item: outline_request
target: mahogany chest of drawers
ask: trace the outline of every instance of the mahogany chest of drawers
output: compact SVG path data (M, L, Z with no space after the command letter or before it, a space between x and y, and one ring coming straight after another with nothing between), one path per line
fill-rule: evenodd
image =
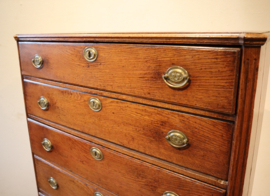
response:
M127 196L139 196L143 195L158 196L241 196L242 192L246 166L260 53L260 48L268 38L263 34L249 33L133 33L117 33L113 34L55 34L21 35L15 36L18 46L28 125L39 195L110 196L114 195Z

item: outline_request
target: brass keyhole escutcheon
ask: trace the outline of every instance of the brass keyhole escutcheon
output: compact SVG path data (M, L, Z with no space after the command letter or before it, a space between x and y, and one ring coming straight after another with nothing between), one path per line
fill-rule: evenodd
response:
M56 189L58 188L58 185L56 180L52 177L51 176L48 180L49 184L51 187L51 188Z
M99 148L93 147L90 149L91 154L94 159L99 160L99 161L103 159L103 152L102 154L101 150L97 149Z
M166 139L170 145L176 148L183 148L187 146L188 145L188 141L189 141L187 137L183 132L176 130L172 130L168 132L166 137L165 137Z
M169 68L166 72L162 77L165 83L172 88L182 88L186 87L189 83L189 75L187 71L183 68L179 66L175 66L170 68Z
M40 57L37 53L32 60L32 63L35 68L40 69L42 68L43 64L43 59L41 57L41 55Z
M48 110L49 104L48 100L44 97L42 95L39 100L37 102L39 106L42 110Z
M179 195L171 191L168 191L164 192L162 196L179 196Z
M49 152L50 151L51 151L53 146L52 145L50 141L51 140L49 140L46 138L45 137L41 143L44 149Z
M95 196L102 196L104 195L99 192L95 192L94 195Z
M86 60L90 62L93 62L97 59L98 53L96 49L92 47L86 47L83 52L83 55Z
M90 108L94 111L100 111L102 109L102 105L99 99L97 98L92 97L91 99L90 97L88 104Z

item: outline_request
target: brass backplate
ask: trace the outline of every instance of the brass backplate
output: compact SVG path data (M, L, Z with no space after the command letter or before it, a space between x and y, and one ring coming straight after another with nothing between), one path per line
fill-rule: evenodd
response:
M103 196L103 194L99 192L95 192L94 195L95 196Z
M52 145L50 141L51 140L49 140L46 138L45 137L41 143L44 149L49 152L50 151L51 151L53 146Z
M94 159L99 160L99 161L103 159L103 152L102 154L101 150L97 149L99 148L93 147L90 149L91 154Z
M88 104L90 108L94 111L100 111L102 109L102 105L99 99L94 97L92 97L91 99L90 97Z
M32 63L35 68L40 69L42 68L43 64L43 59L41 57L41 55L40 57L37 53L32 60Z
M42 110L48 110L49 104L48 100L44 97L42 95L39 100L37 102L39 106Z
M49 184L51 187L51 188L56 189L58 188L58 185L56 180L52 177L51 176L48 180Z
M90 62L94 62L97 58L98 57L98 53L96 49L92 47L86 47L83 52L83 55L86 60Z
M183 68L179 66L172 66L174 67L170 67L162 77L165 83L169 86L173 88L183 88L187 86L189 82L189 75L187 71Z
M179 195L171 191L168 191L164 192L162 196L179 196Z
M165 137L169 144L174 147L179 148L183 148L187 146L188 145L188 141L189 141L187 137L183 132L176 130L172 130L168 132L166 137Z

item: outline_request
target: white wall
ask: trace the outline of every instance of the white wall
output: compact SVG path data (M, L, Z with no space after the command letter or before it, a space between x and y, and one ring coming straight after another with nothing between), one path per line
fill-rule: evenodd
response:
M0 150L0 196L29 196L36 195L35 181L26 122L23 99L16 43L12 37L18 33L57 33L88 32L173 32L206 32L265 31L270 31L270 0L264 0L159 0L79 0L75 1L61 0L54 1L50 0L0 0ZM252 177L248 181L248 189L252 196L269 196L270 164L268 149L270 145L268 141L270 124L269 120L270 114L270 83L268 87L265 107L261 109L264 113L260 133L256 140L260 142L254 152L256 160L251 160L256 167L251 171Z

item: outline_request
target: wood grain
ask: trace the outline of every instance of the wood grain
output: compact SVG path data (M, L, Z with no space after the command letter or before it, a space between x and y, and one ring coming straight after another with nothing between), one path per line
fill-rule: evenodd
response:
M234 132L232 150L230 168L229 177L228 196L242 195L246 166L247 159L249 146L252 123L254 103L257 82L258 70L259 66L260 48L256 47L249 48L244 46L243 51L240 81L240 86L238 98L238 105L235 129L237 130Z
M33 115L27 115L31 118L28 118L29 121L32 121L37 124L41 123L41 126L47 127L48 125L48 128L52 127L78 137L92 142L105 147L138 159L166 169L175 172L207 183L221 188L226 190L228 182L224 180L205 174L187 168L176 164L147 155L139 152L107 141L81 132L50 121L37 117Z
M171 162L204 173L226 180L228 173L229 159L233 124L226 122L195 116L127 102L74 91L53 86L24 82L27 113L49 120L80 131L106 140ZM178 149L173 147L166 141L165 137L170 130L179 130L186 134L189 139L189 148L185 149ZM90 109L88 105L88 100L92 97L98 97L102 104L102 110L99 112L95 112ZM37 101L40 96L44 96L50 103L49 110L44 111L39 108Z
M230 114L235 114L235 109L236 95L238 83L238 73L240 49L236 48L199 47L148 45L103 44L59 43L36 43L23 42L19 43L22 74L42 78L73 84L84 86L96 89L119 93L173 104L198 108ZM191 83L186 89L174 89L167 86L162 78L168 68L174 66L181 66L189 72ZM83 49L88 46L95 47L99 53L98 58L95 62L91 63L86 61L83 56ZM39 54L44 60L43 69L36 69L32 64L31 60L35 54Z
M23 76L23 79L28 80L30 80L38 84L41 83L57 86L85 92L92 94L97 94L105 97L118 99L120 100L124 100L136 103L139 103L150 106L154 106L166 109L183 112L186 113L193 114L206 117L209 117L222 120L231 121L235 122L235 115L229 115L221 113L213 112L199 109L182 106L175 105L167 103L156 101L146 99L132 96L128 95L124 95L117 93L108 92L84 87L58 82L53 81L44 79L37 78L29 76Z
M98 185L102 185L102 187L118 195L128 196L141 195L161 195L166 191L173 191L180 195L191 196L218 196L225 195L225 191L207 184L183 176L163 169L135 159L90 142L84 140L71 135L52 128L46 128L32 122L28 122L30 135L31 145L34 154L48 161L59 165ZM98 161L93 158L89 150L93 147L99 148L102 152L105 158L101 161ZM45 151L40 143L44 137L48 139L53 143L53 150L50 152Z
M209 33L205 32L201 33L188 32L156 33L150 32L148 33L86 33L52 34L20 34L14 36L15 40L20 41L49 41L53 42L57 41L68 42L107 42L130 43L139 43L172 44L202 45L233 45L240 46L238 45L260 46L264 44L267 38L265 34L261 33L257 33L235 32L231 33L213 32Z
M41 191L47 195L56 196L65 196L69 195L78 196L85 196L94 195L95 192L99 192L101 193L105 196L116 196L116 195L80 177L75 175L67 170L48 162L45 160L35 155L34 157L34 161L38 186L40 190ZM48 182L48 178L52 177L57 181L58 185L58 189L55 190L51 188Z
M260 47L265 43L267 36L262 33L250 33L241 32L237 33L104 33L16 35L23 78L27 110L32 112L28 116L47 125L29 119L29 124L32 150L47 160L59 164L89 180L113 190L119 195L160 195L166 190L174 191L181 195L215 195L238 196L242 194L252 120L260 51ZM178 65L188 69L192 79L189 87L181 91L168 88L160 80L167 68ZM169 153L177 158L165 157L166 147L173 149L162 141L167 130L173 127L183 130L192 139L191 146L186 150ZM85 46L93 46L98 49L99 57L95 63L86 63L82 56L82 51ZM92 96L99 97L106 106L99 113L91 114L86 102ZM50 97L51 108L44 112L36 109L40 91ZM89 151L91 145L100 148L105 154L105 159L98 163L91 159ZM44 151L40 144L42 137L51 137L56 148L50 154ZM40 70L36 70L31 64L31 59L37 53L43 56L45 66ZM39 196L48 195L43 189L39 189ZM185 159L181 161L178 153L184 153ZM50 85L59 86L58 90L45 91L45 89L57 89ZM46 125L55 127L73 135L62 132ZM224 190L214 186L226 188L228 182L227 195ZM192 157L187 156L186 152L191 152ZM226 148L220 150L223 142ZM216 119L229 120L224 122ZM49 112L56 111L57 115ZM154 140L149 141L150 135ZM235 120L234 132L232 129ZM208 116L215 119L204 118ZM239 59L242 58L240 67ZM39 87L32 88L35 84ZM211 141L209 144L203 141ZM152 149L153 144L157 147ZM219 163L220 167L215 166Z

